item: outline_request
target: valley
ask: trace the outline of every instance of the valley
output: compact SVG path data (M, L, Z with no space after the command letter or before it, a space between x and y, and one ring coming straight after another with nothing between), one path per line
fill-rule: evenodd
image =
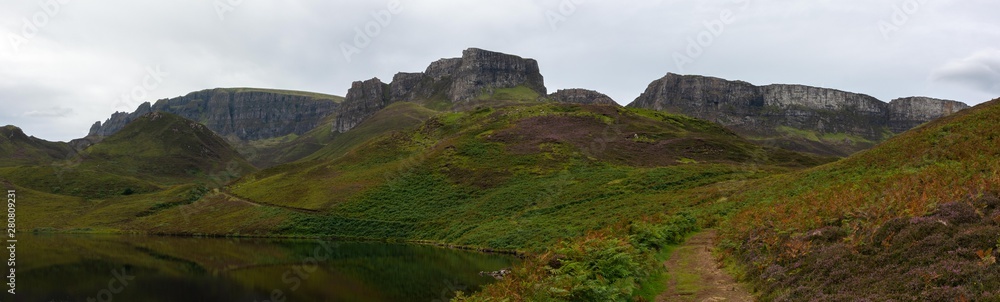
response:
M42 236L94 234L245 238L321 238L349 242L411 243L514 253L523 257L518 262L465 256L484 270L497 270L495 263L513 264L511 274L499 281L475 281L475 289L448 295L458 301L652 301L665 292L679 293L677 272L663 268L677 247L698 232L699 248L714 246L713 257L760 301L797 301L817 297L832 300L939 300L957 296L976 301L1000 298L995 260L1000 250L998 134L999 99L973 107L954 101L915 97L883 102L867 95L800 85L756 85L710 77L670 74L653 82L633 103L623 106L598 91L565 88L549 94L536 60L471 47L459 57L432 62L424 72L400 72L387 84L377 78L354 82L345 97L308 92L249 88L216 88L140 105L134 113L119 112L92 127L88 136L71 142L49 142L29 136L15 126L0 127L0 183L18 192L19 229ZM330 271L329 278L369 277L363 271L346 277ZM217 264L198 260L195 267L221 269ZM257 280L253 269L238 280ZM422 256L439 253L416 246ZM890 273L899 278L865 279ZM693 267L673 260L673 267Z

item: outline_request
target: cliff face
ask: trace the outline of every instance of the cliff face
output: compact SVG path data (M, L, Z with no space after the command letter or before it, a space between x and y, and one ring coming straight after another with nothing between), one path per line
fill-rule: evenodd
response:
M894 132L902 132L939 117L949 115L964 109L969 108L969 106L960 102L948 100L944 100L922 97L906 97L892 100L889 104L889 110L890 126Z
M564 103L589 104L614 105L619 105L613 99L606 95L597 91L582 89L561 89L554 93L548 95L547 98L553 102Z
M526 59L516 56L472 48L464 51L461 63L456 70L449 95L451 102L468 102L475 99L483 94L492 94L494 89L524 86L536 92L540 95L546 95L546 88L536 60Z
M291 134L302 134L318 126L322 119L330 115L339 107L339 98L334 96L286 91L255 89L213 89L189 93L182 97L158 100L155 104L143 103L133 113L116 112L104 123L98 122L91 127L88 137L105 137L113 135L130 122L150 112L167 112L201 123L220 136L248 141L279 137Z
M365 81L357 81L353 83L347 94L344 102L338 110L334 129L339 132L345 132L353 128L369 117L373 115L379 110L389 105L390 87L377 78L375 78Z
M385 84L380 81L376 83L371 80L354 83L348 93L347 99L337 114L338 118L335 127L338 132L346 132L384 107L397 102L417 102L441 109L464 107L482 100L490 100L498 89L524 87L540 96L546 95L546 89L536 61L512 55L471 48L464 51L461 58L441 59L430 64L424 72L395 74L391 83ZM373 91L377 85L383 92Z
M679 113L717 122L738 133L770 142L783 147L823 154L844 156L869 147L894 133L902 132L918 125L969 107L963 103L927 98L908 98L886 103L867 95L830 89L797 85L779 85L755 86L749 83L701 76L668 75L650 84L644 93L628 106Z

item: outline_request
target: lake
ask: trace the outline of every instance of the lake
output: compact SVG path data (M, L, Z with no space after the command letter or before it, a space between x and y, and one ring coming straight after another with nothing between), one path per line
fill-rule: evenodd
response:
M519 259L508 255L488 254L420 245L371 242L349 242L322 240L203 238L114 235L43 234L39 235L19 235L17 246L17 301L307 301L447 301L457 289L470 293L495 280L491 277L479 276L479 271L492 271L512 266ZM7 301L12 296L3 293L1 301Z

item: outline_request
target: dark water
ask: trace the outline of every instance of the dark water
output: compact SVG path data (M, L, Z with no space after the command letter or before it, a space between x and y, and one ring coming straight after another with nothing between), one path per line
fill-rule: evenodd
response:
M17 295L0 294L0 301L72 301L376 301L447 301L457 289L471 293L494 279L479 276L478 271L495 270L511 266L518 259L504 255L494 255L417 245L307 240L237 239L133 236L67 235L19 236L17 254Z

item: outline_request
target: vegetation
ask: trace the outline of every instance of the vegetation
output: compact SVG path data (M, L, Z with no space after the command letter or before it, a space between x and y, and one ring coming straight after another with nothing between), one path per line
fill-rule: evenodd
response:
M742 210L723 224L724 238L722 245L742 268L747 279L754 282L766 300L797 300L806 297L834 300L894 299L905 300L935 300L963 297L970 300L996 300L997 280L984 274L995 267L975 264L995 257L996 251L989 249L997 233L994 202L990 201L1000 181L1000 152L995 146L1000 130L994 123L1000 115L1000 102L993 101L925 125L894 138L877 147L833 164L767 179L751 184L727 201ZM823 282L836 279L842 286ZM880 280L865 279L871 275L878 276ZM834 272L820 267L837 268Z
M578 236L629 219L689 205L688 195L707 194L692 190L723 181L761 177L768 171L783 171L772 158L792 159L792 165L807 165L818 159L763 148L749 143L718 126L689 118L653 112L603 106L548 104L523 107L485 108L477 111L438 115L412 130L385 135L365 143L338 158L280 166L249 175L227 188L234 195L264 204L298 209L278 232L299 235L327 235L383 239L428 240L501 249L542 250L561 239ZM658 142L634 142L629 138L640 132ZM760 157L761 166L745 165L742 161ZM695 159L697 163L677 164L682 158ZM589 138L576 132L603 135ZM649 163L664 163L661 167L644 166Z
M41 232L78 230L226 236L323 236L434 243L526 252L528 258L506 278L472 295L459 294L459 301L624 301L654 298L657 284L666 278L658 263L671 247L699 228L720 226L724 258L768 300L899 300L998 299L1000 279L995 273L1000 241L1000 201L995 197L1000 179L1000 154L996 146L1000 101L995 101L904 133L873 149L840 161L757 145L713 123L663 112L610 106L539 103L513 104L532 96L523 87L496 90L490 97L516 102L444 114L413 103L394 103L348 133L333 133L329 123L306 134L255 143L259 158L305 158L257 171L226 142L198 124L166 114L145 117L74 158L49 166L0 167L0 175L27 200L22 213L28 226ZM784 129L804 141L853 139Z
M460 295L457 301L501 301L505 300L524 301L630 301L637 297L642 297L642 281L654 280L661 281L659 269L657 254L665 247L680 243L684 236L698 228L696 219L687 212L667 217L646 218L626 227L617 226L589 233L581 237L561 241L549 252L537 255L527 260L525 264L514 270L513 275L487 287L481 292L471 296Z
M50 142L27 136L21 129L10 125L0 127L0 154L5 155L0 158L0 167L7 167L25 165L44 165L54 161L65 160L76 153L68 144L59 142Z
M161 190L160 186L134 177L124 176L79 167L79 164L66 163L62 165L40 166L23 166L4 168L0 168L0 176L20 185L38 190L57 194L94 199L153 192Z
M291 90L270 89L256 88L224 88L224 90L228 90L234 93L249 92L264 92L276 94L287 95L301 96L313 98L318 99L326 99L334 101L332 102L340 103L344 101L344 98L339 96L320 93L303 91Z

